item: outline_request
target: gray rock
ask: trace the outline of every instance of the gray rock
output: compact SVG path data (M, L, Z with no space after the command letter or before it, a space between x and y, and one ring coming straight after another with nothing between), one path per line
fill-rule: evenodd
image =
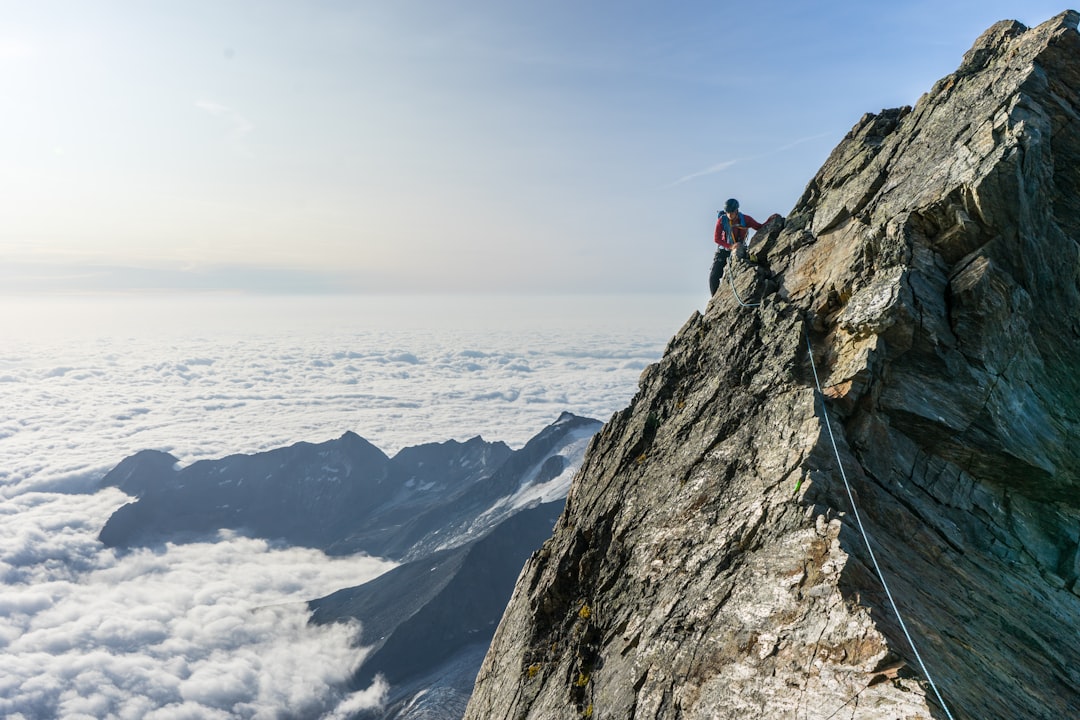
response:
M768 243L767 267L732 262L735 289L760 307L742 308L730 292L717 292L704 315L694 314L642 377L638 396L595 437L552 537L525 567L476 682L466 718L1059 718L1080 716L1080 267L1080 37L1072 10L1030 30L1015 22L998 23L980 37L955 73L941 80L914 106L865 116L838 146ZM873 566L845 486L845 476L880 568L919 652L909 644ZM815 366L825 395L815 391Z

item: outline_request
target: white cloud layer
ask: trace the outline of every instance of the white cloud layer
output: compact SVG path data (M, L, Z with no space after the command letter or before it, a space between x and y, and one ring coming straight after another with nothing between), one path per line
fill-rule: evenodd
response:
M404 306L431 321L401 330L393 326L394 307L353 306L338 299L304 305L311 313L288 318L290 298L194 302L186 311L150 299L124 299L45 306L0 301L0 390L0 496L32 485L44 489L79 490L130 453L149 448L170 451L186 464L197 459L261 451L301 441L324 441L351 429L390 454L407 445L478 435L520 446L564 410L604 420L631 400L643 367L658 359L666 342L694 308L687 303L659 312L648 309L664 300L638 299L639 306L579 308L553 301L550 317L499 316L498 300L459 304L460 316L449 315L437 297ZM45 313L37 322L17 323L11 315Z
M478 435L519 446L566 410L604 420L631 400L641 370L660 356L665 342L691 308L678 308L660 320L645 303L630 322L604 310L559 306L501 316L489 300L470 310L426 298L419 303L431 322L406 322L384 303L367 315L343 301L300 302L281 299L184 304L180 309L145 299L34 304L0 298L0 537L0 716L12 718L275 718L287 714L338 719L380 702L388 689L381 683L347 696L340 687L361 661L356 626L308 627L305 601L377 576L391 565L365 556L331 559L313 550L270 547L265 541L228 536L213 544L173 545L121 554L103 548L95 538L108 515L128 499L116 489L95 490L100 476L126 456L143 448L168 449L184 462L328 439L353 429L390 454L407 445Z
M332 711L337 703L378 703L379 686L352 697L343 696L339 688L363 657L353 645L358 628L346 626L308 627L305 600L377 576L393 564L361 556L331 559L314 550L272 547L260 540L229 536L218 542L140 550L125 554L103 549L95 538L102 521L126 496L112 488L90 496L26 493L4 502L5 519L0 533L0 716L87 718L277 717L284 711L310 715Z

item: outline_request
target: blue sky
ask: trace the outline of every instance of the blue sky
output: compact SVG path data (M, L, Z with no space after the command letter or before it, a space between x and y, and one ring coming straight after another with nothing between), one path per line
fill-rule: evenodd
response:
M715 211L732 195L757 218L789 211L818 167L862 113L913 103L940 77L953 71L978 34L1002 18L1038 25L1067 7L1038 0L930 2L547 2L401 0L397 2L19 2L0 0L0 113L5 118L0 150L0 282L9 292L160 288L378 292L675 292L705 288Z

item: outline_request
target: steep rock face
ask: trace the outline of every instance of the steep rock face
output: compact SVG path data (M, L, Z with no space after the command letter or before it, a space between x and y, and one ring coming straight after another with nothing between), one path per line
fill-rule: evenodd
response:
M759 231L758 252L768 266L733 265L738 297L761 305L744 308L725 284L702 316L695 314L672 340L662 361L643 373L639 395L595 437L551 540L527 563L477 680L466 718L1055 718L1080 716L1080 377L1080 42L1076 13L1067 12L1034 29L1004 21L984 32L960 64L914 107L865 116L832 154L787 219ZM845 475L877 560L919 653L908 642L873 567L844 484ZM815 368L826 398L815 391Z

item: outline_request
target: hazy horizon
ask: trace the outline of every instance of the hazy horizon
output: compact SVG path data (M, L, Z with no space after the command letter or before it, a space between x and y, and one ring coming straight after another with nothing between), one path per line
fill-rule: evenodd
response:
M659 359L666 343L707 298L700 296L398 296L352 296L155 295L135 298L120 296L0 297L0 383L5 399L0 418L0 491L29 479L55 481L99 475L127 455L146 448L171 450L186 461L307 441L322 441L353 430L389 453L411 443L483 436L519 445L565 410L603 420L631 399L640 370Z

